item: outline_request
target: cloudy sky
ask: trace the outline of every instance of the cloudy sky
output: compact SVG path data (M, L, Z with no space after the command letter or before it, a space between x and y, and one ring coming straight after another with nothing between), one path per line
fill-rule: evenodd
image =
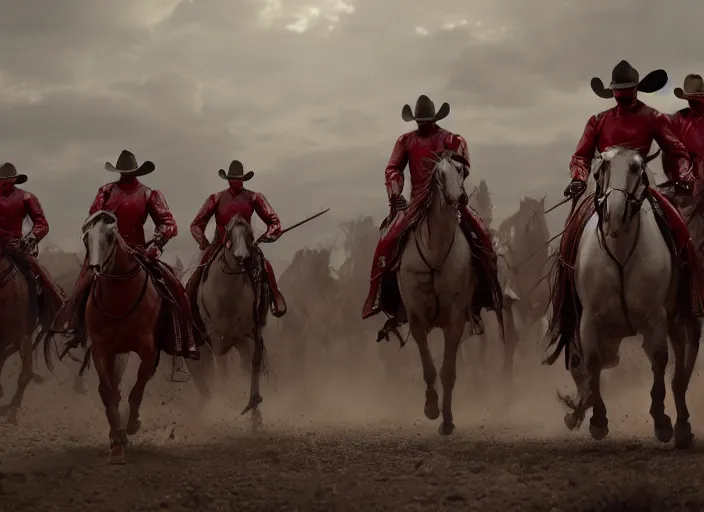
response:
M521 195L548 196L547 205L556 202L568 180L567 163L589 115L612 105L594 96L588 84L595 74L608 83L612 66L625 57L644 75L653 68L665 67L672 78L666 91L643 97L653 106L669 112L685 106L671 94L689 72L704 73L704 55L699 34L704 5L700 0L590 0L285 0L57 0L41 3L19 0L0 0L0 156L31 176L27 188L39 195L51 222L53 240L65 246L76 244L79 227L98 187L112 178L102 167L125 147L156 164L158 170L143 181L164 192L182 230L173 248L193 247L187 226L207 195L224 187L216 172L236 157L257 173L250 187L264 193L279 212L285 226L325 207L334 208L325 218L300 229L268 249L273 256L285 257L301 245L335 239L337 221L367 213L380 220L387 210L382 173L396 137L413 127L400 120L401 107L425 92L439 104L448 100L453 110L442 126L462 134L470 144L473 184L485 177L493 194L497 221L515 211ZM557 227L560 213L550 222Z

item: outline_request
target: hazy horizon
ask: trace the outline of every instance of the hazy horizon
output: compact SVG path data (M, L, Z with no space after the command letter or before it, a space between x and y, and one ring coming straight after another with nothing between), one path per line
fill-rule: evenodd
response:
M426 93L437 103L450 102L452 114L440 125L467 138L472 162L470 187L485 178L493 195L495 223L516 211L521 196L546 197L547 207L558 201L569 179L567 165L588 117L613 105L590 92L589 81L595 75L608 82L614 64L627 58L643 76L654 68L666 68L671 78L666 90L640 98L668 113L687 106L671 94L689 72L704 73L704 58L698 44L700 3L684 0L675 7L650 0L533 2L439 0L432 4L415 0L289 0L126 0L119 5L105 0L66 0L48 3L39 10L31 2L1 0L0 63L1 155L31 177L24 187L39 196L51 225L50 240L67 249L77 249L79 228L99 186L115 178L103 170L105 161L114 162L122 148L155 162L157 171L142 181L163 191L178 221L180 235L168 246L171 251L196 250L188 225L208 195L226 186L216 173L236 157L257 174L247 186L265 194L286 226L329 206L330 213L266 248L271 257L286 259L301 246L334 241L340 220L371 214L378 223L388 211L383 172L396 137L414 127L400 120L401 107ZM564 211L549 214L553 232L563 223Z

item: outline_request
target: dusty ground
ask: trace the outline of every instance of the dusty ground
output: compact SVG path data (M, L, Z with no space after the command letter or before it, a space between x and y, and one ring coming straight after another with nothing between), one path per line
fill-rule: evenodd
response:
M161 370L148 388L143 411L144 427L129 448L127 466L106 465L106 424L92 378L88 396L73 396L67 368L58 368L54 381L30 388L18 427L0 424L0 511L89 510L113 511L161 510L242 511L251 510L465 510L500 511L635 510L639 511L704 510L704 448L682 453L654 441L649 424L649 378L641 363L628 371L627 362L606 379L605 390L612 431L609 439L596 444L584 430L573 434L564 428L555 389L568 390L563 368L542 368L532 362L521 367L511 399L491 378L479 392L462 377L457 384L456 433L445 439L436 433L437 423L422 418L423 390L417 356L411 345L396 357L408 364L394 383L384 379L374 343L366 341L369 350L354 360L340 354L327 364L307 365L304 378L295 378L291 371L277 371L282 361L272 360L272 376L264 391L265 430L257 435L248 434L246 420L237 414L245 402L245 383L239 379L201 410L191 384L170 384ZM704 440L704 401L698 393L702 380L693 384L690 401L695 435ZM12 392L15 372L2 379L7 393ZM630 377L616 380L619 372Z

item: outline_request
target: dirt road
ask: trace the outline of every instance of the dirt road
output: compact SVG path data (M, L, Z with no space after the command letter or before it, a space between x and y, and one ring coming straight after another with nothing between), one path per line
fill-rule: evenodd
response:
M107 466L106 424L93 380L87 396L73 396L69 380L30 387L19 427L0 423L0 511L231 511L266 510L333 511L416 510L539 511L631 511L704 510L704 448L682 453L654 441L647 411L649 404L647 377L629 387L606 386L612 433L609 439L596 444L585 431L569 433L562 423L563 412L554 394L562 371L541 369L540 378L521 377L511 401L494 389L472 394L462 382L456 406L457 432L447 439L436 434L437 423L422 418L423 389L417 374L407 383L380 384L369 379L354 380L337 367L337 381L331 374L301 385L278 378L279 386L264 389L264 432L253 437L238 412L245 401L246 383L242 380L202 410L190 385L171 385L159 374L149 386L143 412L144 427L129 448L127 466ZM693 425L698 439L704 439L703 401L692 398Z

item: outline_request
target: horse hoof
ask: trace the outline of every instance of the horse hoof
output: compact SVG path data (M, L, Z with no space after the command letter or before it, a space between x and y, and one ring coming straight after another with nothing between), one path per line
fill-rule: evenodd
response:
M108 463L111 465L122 465L126 463L125 447L123 443L112 442L110 448Z
M445 422L443 421L440 425L438 431L440 435L446 436L450 435L454 432L455 428L455 427L454 423L450 422Z
M589 430L591 436L594 440L599 441L603 440L607 436L609 431L608 426L604 426L590 425Z
M133 421L129 421L126 430L128 435L133 435L137 434L141 427L141 420L137 419Z
M655 425L655 435L657 440L663 443L668 443L672 440L674 432L671 420L666 414L663 419L659 423Z
M694 437L691 431L691 425L687 422L681 422L677 421L675 425L674 431L674 435L675 443L674 441L675 448L680 449L687 449L691 448L694 440Z
M577 417L573 414L566 414L564 418L564 422L567 427L570 431L574 431L578 426L579 425L579 421Z
M424 409L424 413L427 418L431 420L435 420L439 417L440 413L438 403L439 398L437 392L434 390L426 390L426 400Z

